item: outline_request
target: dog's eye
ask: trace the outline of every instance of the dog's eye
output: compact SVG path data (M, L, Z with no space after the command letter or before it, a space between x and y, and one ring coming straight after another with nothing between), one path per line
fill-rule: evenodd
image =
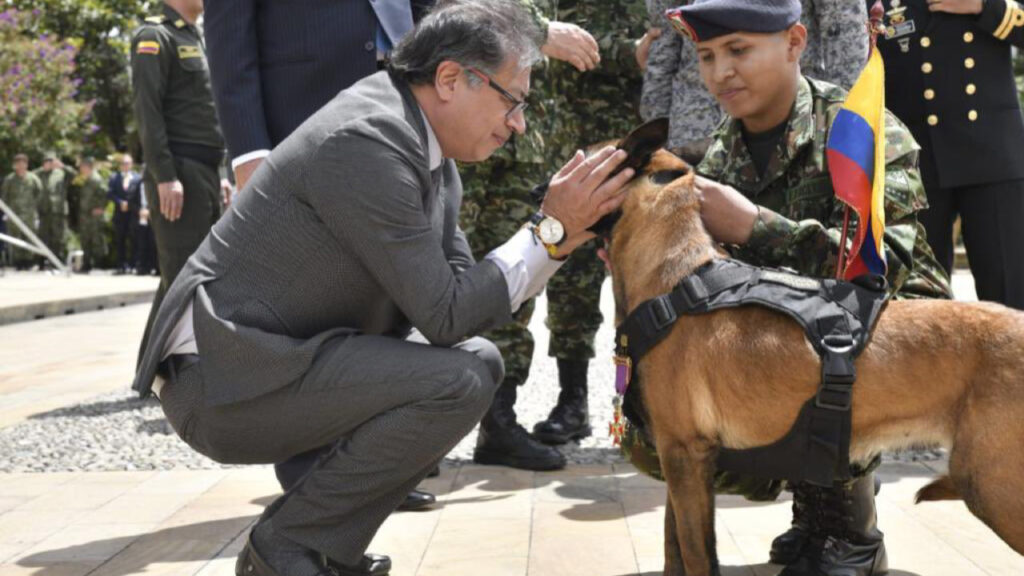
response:
M687 174L687 171L671 170L661 171L650 174L648 177L651 182L658 185L665 185Z

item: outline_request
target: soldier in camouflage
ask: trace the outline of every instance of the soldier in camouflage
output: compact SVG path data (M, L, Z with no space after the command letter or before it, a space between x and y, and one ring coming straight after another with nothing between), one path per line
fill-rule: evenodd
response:
M711 142L711 134L722 118L722 112L712 95L702 88L695 47L677 34L667 32L653 41L644 80L641 113L645 120L661 117L670 117L669 148L689 162L697 164ZM852 86L865 62L867 53L866 8L863 2L851 2L844 0L802 0L802 22L808 30L807 48L800 59L803 74L848 88ZM666 28L665 10L680 5L680 0L646 0L652 27Z
M834 193L825 155L830 127L847 95L843 88L801 75L801 67L788 56L804 50L807 31L798 21L800 8L797 0L785 0L793 19L781 22L774 35L757 28L744 28L765 15L766 1L751 2L729 12L729 21L717 20L713 8L738 6L739 0L703 0L681 10L679 19L687 34L696 40L702 78L709 93L715 94L729 117L714 134L713 142L697 169L696 185L702 201L702 217L711 236L728 247L734 257L752 264L775 267L786 266L808 276L835 277L844 210ZM772 543L771 561L787 565L781 575L866 576L885 573L886 563L882 534L875 525L873 463L853 469L856 480L826 489L803 484L794 486L794 526ZM927 205L917 166L918 147L906 127L890 114L886 114L885 247L889 288L893 298L951 298L949 279L930 251L917 216ZM733 475L718 474L715 487L722 492L741 493L752 499L773 500L783 488L780 481L764 482ZM661 476L657 453L643 430L632 426L623 440L624 451L638 467L657 477ZM752 29L760 34L743 33Z
M537 211L528 191L547 178L582 145L622 136L636 125L641 76L634 58L634 40L643 33L644 8L641 0L535 0L527 3L544 22L549 38L543 52L551 58L533 71L528 132L494 154L489 162L459 167L465 188L461 223L477 259L502 243L522 221ZM599 297L605 271L592 246L579 249L548 285L549 311L546 324L551 331L549 354L558 360L560 388L559 401L547 419L537 424L534 436L548 444L561 444L590 434L587 406L587 367L594 354L594 336L600 324ZM533 352L533 339L527 327L534 307L531 300L518 311L515 322L485 335L501 348L507 375L483 421L474 460L480 463L499 464L528 469L555 469L565 467L565 458L555 449L538 443L516 421L514 409L517 388L527 380Z
M28 171L28 157L24 154L18 154L14 157L13 166L14 172L8 175L0 186L0 198L28 228L32 228L35 232L37 225L39 200L43 192L42 184L36 175ZM32 266L34 259L33 253L14 247L11 258L16 269L23 270ZM28 242L29 240L13 222L8 220L7 225L8 235Z
M44 155L43 164L35 173L42 183L42 193L39 200L39 236L42 241L59 259L63 260L66 250L66 234L68 214L67 191L68 174L59 163L56 153L48 152Z
M83 271L87 271L99 265L105 256L107 247L105 233L106 223L104 217L108 201L104 184L102 180L94 171L94 164L92 158L83 158L80 163L78 175L73 179L71 185L75 188L79 199L78 232L81 248L84 254L83 261Z

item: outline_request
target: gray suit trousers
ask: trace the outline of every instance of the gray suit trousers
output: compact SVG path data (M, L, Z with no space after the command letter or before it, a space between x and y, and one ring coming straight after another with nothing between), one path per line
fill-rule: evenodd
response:
M333 446L297 485L269 505L262 518L273 518L275 532L346 564L357 564L381 524L444 455L482 419L504 374L500 354L493 344L481 338L471 338L450 349L382 336L351 336L325 341L309 371L300 380L271 393L244 402L208 407L202 402L202 387L214 385L201 377L202 360L171 375L161 393L163 409L172 427L191 447L217 461L227 463L275 463L326 444Z

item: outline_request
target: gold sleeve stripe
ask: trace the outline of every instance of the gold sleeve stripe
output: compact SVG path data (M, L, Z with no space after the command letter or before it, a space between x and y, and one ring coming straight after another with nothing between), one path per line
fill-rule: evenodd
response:
M1002 24L996 32L995 36L1001 40L1005 40L1016 28L1024 26L1024 11L1016 1L1012 0L1007 0L1007 9Z
M1007 0L1005 7L1004 14L1001 23L993 34L995 37L999 38L1009 22L1010 22L1013 12L1013 0Z

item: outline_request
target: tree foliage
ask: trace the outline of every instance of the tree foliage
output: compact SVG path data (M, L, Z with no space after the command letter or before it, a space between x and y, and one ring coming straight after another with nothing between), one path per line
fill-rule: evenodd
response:
M76 77L75 61L77 50L73 44L47 34L36 35L26 34L24 30L33 27L36 15L12 9L0 12L0 168L0 172L6 171L14 154L20 151L39 157L45 150L57 150L66 155L78 153L97 128L91 121L91 102L75 100L80 82Z

